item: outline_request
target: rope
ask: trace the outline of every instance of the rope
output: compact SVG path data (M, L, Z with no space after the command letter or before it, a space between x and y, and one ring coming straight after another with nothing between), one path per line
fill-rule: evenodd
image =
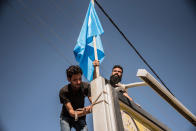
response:
M100 101L97 100L100 98L101 95L104 93L104 94L107 94L107 92L105 91L102 92L98 95L98 97L95 99L95 101L90 105L93 106L99 103L104 102L108 104L108 102L106 100L100 100ZM98 102L97 102L98 101Z
M109 104L106 100L102 100L98 101L98 100L102 94L107 94L107 92L105 91L101 92L100 93L93 103L90 105L92 107L97 104L104 102L107 104ZM78 109L75 110L77 111L84 111L86 109L82 108L78 108Z
M160 81L167 89L170 93L174 96L173 94L166 85L161 79L151 66L150 66L144 58L137 50L134 46L128 39L125 35L114 22L111 18L105 11L102 7L97 1L98 0L95 0L95 2L104 14L109 20L118 31L128 43L133 49L136 53L142 60L147 66L155 75Z

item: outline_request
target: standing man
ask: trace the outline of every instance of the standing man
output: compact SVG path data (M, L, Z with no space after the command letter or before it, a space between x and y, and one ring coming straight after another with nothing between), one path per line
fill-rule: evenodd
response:
M60 119L61 131L70 131L72 127L76 129L76 131L87 131L86 118L86 114L91 113L91 111L92 107L90 106L84 107L84 103L86 95L88 97L90 102L91 102L91 95L90 88L90 84L86 83L87 82L82 82L82 74L83 74L81 69L79 66L71 65L66 71L67 77L68 82L69 80L69 84L63 87L60 91L59 95L61 104L63 104Z
M112 74L111 74L109 82L108 80L105 81L108 81L113 87L117 87L118 85L121 81L123 72L123 68L119 65L114 65L116 66L113 66L112 70ZM123 95L129 99L130 101L134 101L133 100L128 94L127 91L123 90L120 90L121 93L123 93ZM93 63L94 67L99 66L99 61L95 60ZM97 71L94 71L94 76L96 72Z
M120 81L121 82L123 72L123 68L119 65L115 65L114 67L113 65L112 72L112 73L110 77L110 83L113 87L117 87L117 85ZM123 93L123 95L129 99L130 101L134 101L133 100L128 94L127 91L124 90L123 92L122 90L119 92Z

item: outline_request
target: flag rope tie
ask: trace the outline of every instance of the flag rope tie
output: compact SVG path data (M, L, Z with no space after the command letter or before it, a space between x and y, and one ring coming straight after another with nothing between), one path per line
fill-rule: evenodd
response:
M106 102L104 103L109 104L106 100L102 100L98 101L98 100L102 94L107 94L106 90L105 92L104 90L103 93L102 91L91 105L93 108L93 106L102 102ZM78 108L80 109L76 109L76 111L84 111L84 108ZM92 111L91 110L91 112L92 112Z

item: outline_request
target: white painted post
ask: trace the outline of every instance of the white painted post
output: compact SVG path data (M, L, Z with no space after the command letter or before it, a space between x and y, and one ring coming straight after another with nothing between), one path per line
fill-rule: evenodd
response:
M94 131L122 131L125 129L117 126L119 125L117 122L119 118L116 117L114 103L113 99L112 88L109 84L105 84L105 79L101 77L99 77L97 78L91 82L91 87L92 102L94 103L95 101L99 103L93 106L93 112L92 110L93 116L93 121ZM120 111L120 106L119 109Z

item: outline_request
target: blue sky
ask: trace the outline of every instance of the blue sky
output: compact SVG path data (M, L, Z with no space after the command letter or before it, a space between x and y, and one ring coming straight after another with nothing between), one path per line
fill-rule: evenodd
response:
M73 51L88 7L89 1L63 0L36 0L32 1L28 0L3 0L0 4L0 58L1 62L0 67L0 130L5 131L40 131L47 130L49 131L60 130L59 122L59 118L61 107L58 96L59 91L62 86L68 83L66 80L65 71L71 64L77 64L73 54ZM165 0L159 1L155 0L141 1L127 0L123 1L117 0L113 1L109 0L100 0L98 1L115 22L158 74L177 98L191 111L196 115L196 106L194 101L196 98L195 78L196 70L196 43L196 25L196 2L193 0ZM111 69L114 64L120 64L124 67L123 83L129 83L142 81L136 75L138 69L145 69L150 71L103 14L97 6L95 7L105 32L101 37L105 54L105 58L100 68L100 72L103 77L108 78L111 73ZM130 89L127 93L132 96L135 102L141 105L144 109L170 128L175 131L184 131L195 130L195 128L149 87L139 87ZM92 115L88 115L87 119L89 130L92 131Z

